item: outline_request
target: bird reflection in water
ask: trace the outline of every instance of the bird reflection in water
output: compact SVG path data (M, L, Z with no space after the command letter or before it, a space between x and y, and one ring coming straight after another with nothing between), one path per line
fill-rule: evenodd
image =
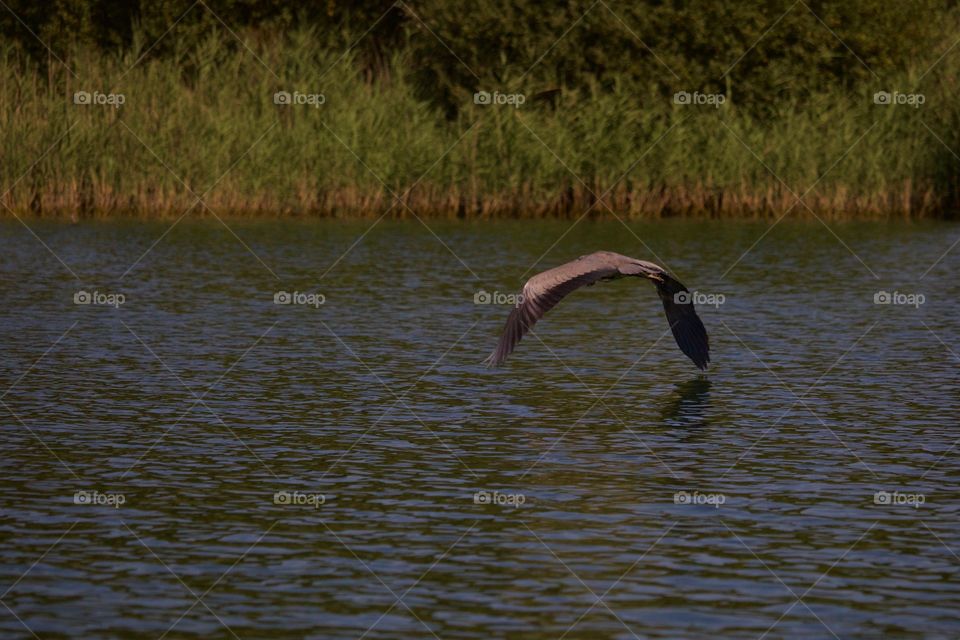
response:
M705 427L709 425L705 412L709 405L710 378L699 375L684 382L676 384L674 392L662 409L661 414L663 422L669 426L694 427Z

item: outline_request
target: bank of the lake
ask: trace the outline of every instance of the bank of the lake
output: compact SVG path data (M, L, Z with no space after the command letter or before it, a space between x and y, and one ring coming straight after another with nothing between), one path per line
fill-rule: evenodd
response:
M833 218L950 217L958 208L960 106L954 98L960 64L956 55L854 88L826 85L820 94L761 108L738 99L747 92L731 85L721 93L699 93L694 85L670 98L625 79L591 91L543 91L542 83L503 85L477 97L465 95L454 116L424 98L402 56L389 63L384 79L371 82L350 54L316 45L305 35L294 34L279 44L264 43L256 53L214 44L179 58L77 52L70 62L76 76L57 66L43 70L22 60L12 48L0 54L0 174L2 215L90 217L212 215L328 216L555 217L603 216L652 217L695 215L730 217L828 216Z

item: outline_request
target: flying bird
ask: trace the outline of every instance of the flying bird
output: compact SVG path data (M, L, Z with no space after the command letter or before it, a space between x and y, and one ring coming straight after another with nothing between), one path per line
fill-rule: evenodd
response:
M599 251L538 274L529 279L523 287L521 298L511 311L496 349L485 361L485 365L494 367L502 364L533 325L570 293L583 286L590 286L599 281L613 280L628 276L644 277L652 281L663 304L667 319L678 346L700 370L705 370L710 361L708 338L705 328L695 311L690 293L686 287L663 268L653 263L606 251Z

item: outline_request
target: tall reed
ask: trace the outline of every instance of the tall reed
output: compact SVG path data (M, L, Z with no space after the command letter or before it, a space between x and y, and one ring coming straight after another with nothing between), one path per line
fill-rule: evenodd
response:
M176 45L173 54L159 59L137 49L111 57L80 51L44 73L11 48L0 50L0 212L37 215L102 216L158 216L246 214L350 216L543 216L617 215L637 217L688 214L722 216L818 215L835 217L948 216L959 207L960 104L957 100L958 55L947 56L920 80L918 71L853 91L833 86L801 103L783 102L777 111L760 114L731 98L720 106L679 104L626 82L589 93L562 93L539 99L539 87L489 88L523 95L523 105L466 103L453 118L430 105L407 71L417 62L399 54L381 77L370 80L351 57L322 44L315 33L303 31L247 49L228 34L213 35L195 46ZM923 95L922 105L874 103L875 90ZM305 104L276 104L277 92L286 92ZM77 95L123 104L76 104Z

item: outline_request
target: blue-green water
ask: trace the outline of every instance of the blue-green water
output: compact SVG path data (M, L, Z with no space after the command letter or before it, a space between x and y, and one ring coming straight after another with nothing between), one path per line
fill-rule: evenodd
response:
M471 224L381 222L354 244L373 222L185 221L178 223L31 224L39 239L14 220L0 224L2 491L0 495L0 635L7 637L615 638L956 637L960 632L960 446L960 306L956 276L958 224L830 224L837 237L817 221L769 223L714 222L600 223L530 222ZM632 278L577 291L547 316L501 370L479 365L495 344L509 307L473 302L477 292L515 293L532 264L545 269L599 248L665 263L689 288L723 304L697 307L711 337L713 366L701 375L674 346L652 285ZM279 291L304 293L295 304L274 304ZM893 304L875 304L880 291L890 292ZM84 290L93 304L74 303Z

